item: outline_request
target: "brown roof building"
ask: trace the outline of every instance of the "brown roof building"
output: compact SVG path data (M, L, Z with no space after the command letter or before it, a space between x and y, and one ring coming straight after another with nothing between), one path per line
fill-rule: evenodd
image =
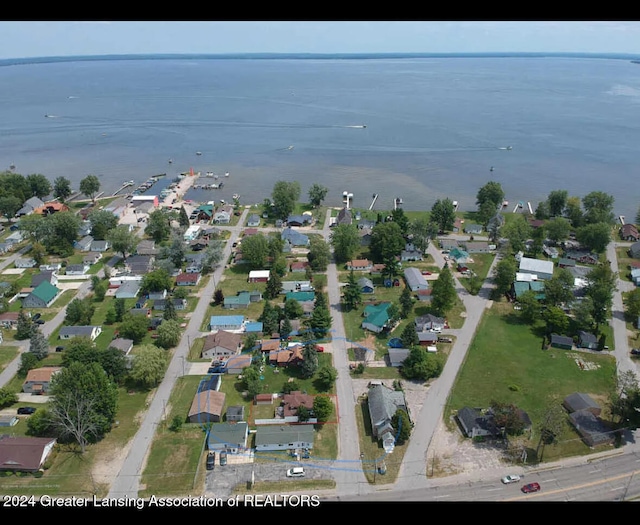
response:
M314 397L308 394L304 394L300 391L292 391L292 392L283 396L284 417L297 416L298 407L303 406L309 410L312 410L313 406Z
M0 470L9 471L27 471L34 472L40 469L51 452L56 442L56 438L22 437L15 437L3 433L0 437Z
M25 393L38 394L46 394L49 390L52 377L62 369L59 367L40 367L42 368L30 369L22 386L22 391Z
M219 422L222 420L223 410L226 394L213 390L205 390L195 394L188 416L190 423Z

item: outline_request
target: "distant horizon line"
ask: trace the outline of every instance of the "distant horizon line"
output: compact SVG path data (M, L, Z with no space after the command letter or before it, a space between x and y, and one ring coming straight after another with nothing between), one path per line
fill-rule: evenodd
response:
M266 53L259 53L245 52L243 53L140 53L118 54L82 55L50 56L0 59L0 66L63 62L117 60L149 60L178 59L387 59L410 58L542 58L586 58L623 59L627 60L640 59L640 54L634 53L627 53L561 52L450 52L442 53L420 52L389 52L379 53L375 52L341 53L288 53L284 52Z

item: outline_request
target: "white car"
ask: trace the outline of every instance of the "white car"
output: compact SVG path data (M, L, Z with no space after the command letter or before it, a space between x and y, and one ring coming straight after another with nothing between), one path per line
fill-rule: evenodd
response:
M504 477L501 479L502 483L507 484L517 482L521 480L521 476L517 475L508 475Z

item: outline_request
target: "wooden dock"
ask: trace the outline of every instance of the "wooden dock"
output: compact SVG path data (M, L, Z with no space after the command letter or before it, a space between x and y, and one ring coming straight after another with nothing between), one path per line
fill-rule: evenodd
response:
M378 194L377 193L373 195L373 199L371 205L369 207L370 212L373 208L378 198Z
M123 183L123 184L119 189L114 192L113 192L112 196L116 196L122 191L128 187L132 186L135 184L131 181L130 181Z

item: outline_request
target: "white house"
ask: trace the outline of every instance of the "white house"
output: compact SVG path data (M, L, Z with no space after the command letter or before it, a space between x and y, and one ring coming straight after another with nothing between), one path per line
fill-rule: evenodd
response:
M59 334L59 338L67 340L76 337L89 337L93 342L101 333L103 329L99 326L64 326L60 328Z
M15 267L18 268L31 268L35 267L37 263L36 263L35 259L31 258L19 258L15 260Z
M198 237L200 229L200 226L197 224L189 226L189 227L185 232L183 237L186 242L195 240Z
M551 279L553 275L554 265L553 261L549 261L524 257L520 258L519 273L526 273L536 275L538 279L544 280Z

